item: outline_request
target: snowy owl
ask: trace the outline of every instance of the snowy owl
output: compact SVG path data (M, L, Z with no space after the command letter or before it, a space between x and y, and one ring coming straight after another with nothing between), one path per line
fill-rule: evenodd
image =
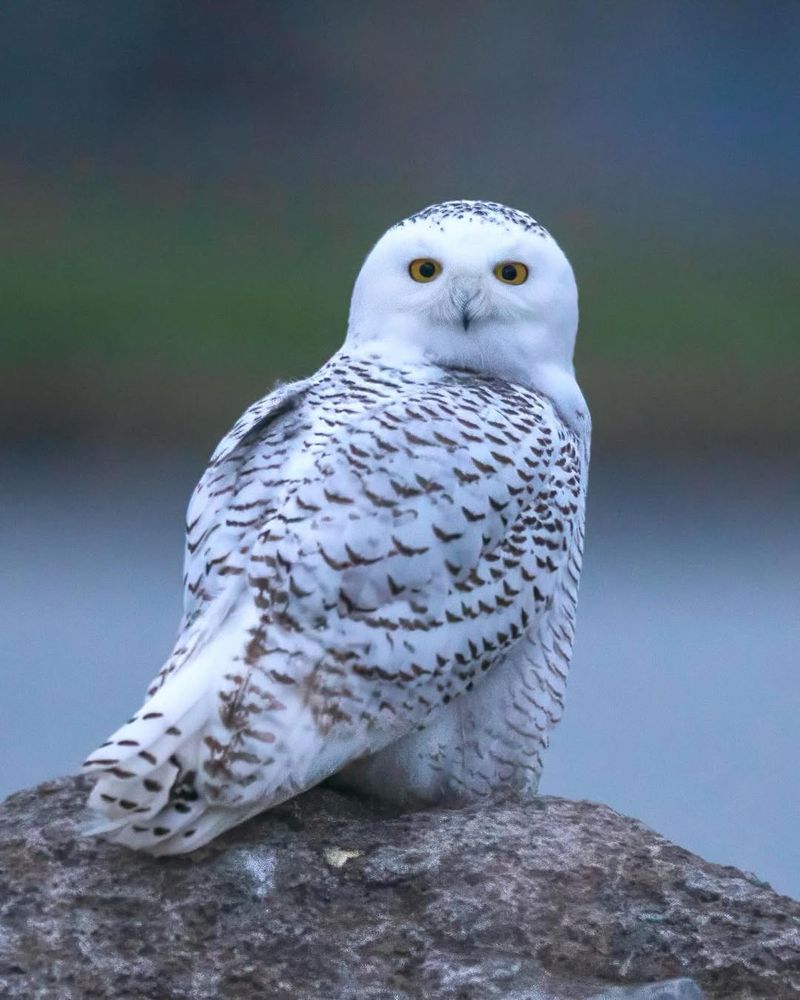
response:
M88 832L158 856L193 851L232 826L332 776L342 786L409 805L470 802L504 790L535 795L549 731L561 715L573 640L589 457L590 417L572 368L579 309L572 268L548 230L524 213L493 202L453 201L429 207L391 227L371 250L355 282L344 345L315 375L277 389L249 408L218 446L189 503L186 529L184 610L176 646L146 695L144 706L83 765L98 778L88 804L98 815Z

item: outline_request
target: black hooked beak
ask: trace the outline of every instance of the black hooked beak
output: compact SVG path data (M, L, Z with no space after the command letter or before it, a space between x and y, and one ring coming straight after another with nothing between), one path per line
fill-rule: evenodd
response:
M473 304L480 294L480 290L473 290L474 286L466 287L462 286L458 286L453 289L452 296L454 302L460 309L462 326L465 332L468 331L471 321L476 318L476 314L473 308Z
M464 331L468 331L471 319L473 318L473 314L470 311L469 307L469 303L466 303L462 309L462 324Z

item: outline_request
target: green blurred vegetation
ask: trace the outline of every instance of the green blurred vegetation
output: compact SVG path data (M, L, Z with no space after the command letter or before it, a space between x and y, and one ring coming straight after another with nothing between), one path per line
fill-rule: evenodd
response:
M151 422L130 420L148 434L161 418L165 436L186 436L174 414L182 398L195 407L197 387L220 383L220 412L206 399L203 436L279 377L295 377L312 371L342 343L351 286L364 255L385 227L410 209L400 198L384 192L337 194L336 205L278 206L266 195L235 199L223 191L139 195L28 188L5 206L0 248L0 354L11 419L38 406L38 431L48 432L48 406L55 426L64 426L66 406L80 425L102 422L120 385L130 382L130 409L152 409ZM793 276L798 270L798 250L763 239L747 242L740 237L701 242L685 232L649 231L616 219L566 219L548 222L575 265L581 292L582 321L577 364L603 433L617 444L659 436L658 422L667 422L674 437L716 424L716 433L736 437L763 400L775 396L775 372L784 379L800 369L800 343L794 318ZM774 414L772 431L791 434L788 400ZM55 384L59 372L70 375L69 395ZM746 404L730 397L746 393Z
M364 255L394 217L373 207L367 214L356 202L321 220L297 211L267 214L256 202L246 205L207 200L188 205L142 204L111 197L41 201L6 211L0 241L0 319L2 360L98 358L111 361L141 357L167 364L189 360L199 364L262 365L267 370L294 376L338 346L343 335L351 286ZM706 362L744 361L757 367L800 357L793 280L800 264L800 248L738 240L712 247L667 233L643 233L596 222L589 234L553 227L578 272L583 318L580 346L582 360L656 361L681 355Z
M371 5L344 3L180 5L108 0L99 8L44 1L0 6L0 38L6 42L0 73L0 437L26 449L64 438L168 446L212 441L249 400L283 378L311 372L343 341L351 285L364 255L388 225L431 202L460 197L492 198L528 210L553 231L575 266L583 310L576 365L594 415L597 447L776 449L800 442L800 350L794 292L800 257L796 181L800 167L796 104L800 4L662 4L536 3Z
M19 210L3 226L0 280L0 324L5 332L1 346L5 362L77 360L146 361L150 363L243 366L260 363L269 371L298 375L312 356L320 357L334 345L346 313L349 286L359 255L338 233L313 228L308 220L294 219L292 226L243 207L144 205L94 199L54 204L49 212L38 205L35 215Z

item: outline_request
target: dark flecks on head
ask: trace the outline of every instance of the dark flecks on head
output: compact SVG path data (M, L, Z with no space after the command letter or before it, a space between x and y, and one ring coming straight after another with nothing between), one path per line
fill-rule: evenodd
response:
M505 228L518 227L527 232L532 232L546 238L549 234L546 229L530 216L525 213L496 202L456 200L434 204L397 223L393 228L400 228L406 225L426 221L440 224L449 219L468 219L480 222L500 225Z

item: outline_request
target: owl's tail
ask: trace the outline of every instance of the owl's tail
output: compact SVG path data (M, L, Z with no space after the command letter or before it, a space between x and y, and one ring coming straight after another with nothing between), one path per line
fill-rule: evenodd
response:
M196 769L210 716L208 686L198 674L203 672L202 654L190 667L174 674L132 718L120 728L84 762L84 770L99 776L88 803L95 816L83 827L83 832L153 854L178 853L195 849L229 826L242 820L239 809L211 806L198 791Z

